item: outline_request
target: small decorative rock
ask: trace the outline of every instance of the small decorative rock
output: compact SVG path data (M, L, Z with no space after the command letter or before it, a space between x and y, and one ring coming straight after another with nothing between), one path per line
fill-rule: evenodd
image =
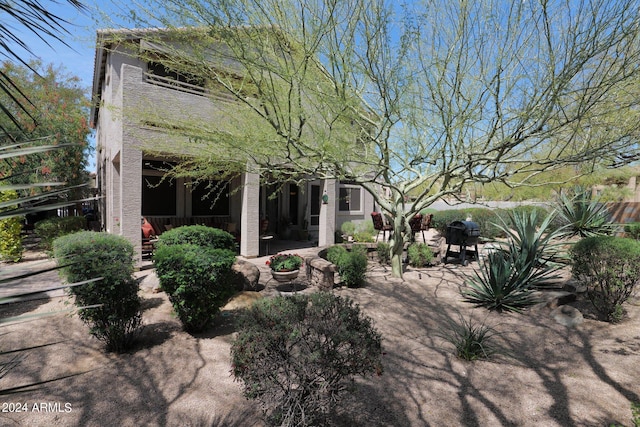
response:
M568 327L574 327L582 323L583 323L584 319L582 313L574 307L566 305L562 305L552 310L551 315L554 320L558 323Z

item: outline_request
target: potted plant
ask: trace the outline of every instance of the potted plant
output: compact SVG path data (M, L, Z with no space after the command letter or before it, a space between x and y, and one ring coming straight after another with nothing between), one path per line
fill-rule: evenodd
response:
M296 254L287 254L279 253L272 256L266 263L270 268L272 276L277 280L281 282L286 282L295 278L298 276L300 267L303 263L303 260L301 256Z

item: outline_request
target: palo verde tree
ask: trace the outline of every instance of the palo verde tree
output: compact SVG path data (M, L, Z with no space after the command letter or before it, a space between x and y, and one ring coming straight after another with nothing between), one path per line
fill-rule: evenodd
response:
M400 277L402 247L409 237L408 218L440 198L457 196L470 183L498 182L520 187L541 173L594 160L611 167L631 161L637 151L638 121L639 1L633 0L522 1L458 2L418 0L400 6L389 0L171 0L142 0L133 15L137 27L165 27L166 31L146 33L159 48L146 57L183 76L197 77L218 104L225 103L226 120L192 121L187 117L154 117L150 107L146 118L187 139L193 155L176 171L202 177L221 170L265 172L275 180L295 180L310 176L343 180L362 185L393 220L394 232L390 246L393 274Z

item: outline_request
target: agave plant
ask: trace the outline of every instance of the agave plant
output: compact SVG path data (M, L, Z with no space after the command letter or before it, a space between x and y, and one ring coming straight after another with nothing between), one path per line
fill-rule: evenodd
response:
M448 325L448 329L439 333L439 336L446 340L454 346L456 355L460 358L469 361L481 359L486 359L499 352L499 348L492 343L493 337L500 334L495 329L487 325L483 322L478 324L474 323L471 319L466 319L460 315L459 322L451 320Z
M520 312L523 308L539 302L534 294L534 289L532 285L536 281L536 277L531 277L532 261L527 261L525 257L515 252L497 251L488 255L487 261L481 264L480 271L475 271L475 276L468 277L466 282L467 287L462 289L461 293L465 300L478 306L486 307L491 310Z
M559 217L564 226L562 234L561 232L562 237L571 237L578 236L582 238L603 235L611 235L618 229L618 225L610 222L610 214L605 204L599 202L598 199L592 199L589 191L582 189L576 189L573 198L565 194L561 194L558 200L556 210Z
M538 303L534 290L548 285L549 281L559 277L555 274L560 267L554 260L558 259L559 246L552 240L562 233L562 229L550 230L554 215L550 214L538 225L538 214L536 210L528 212L510 213L508 220L501 220L503 224L495 224L507 235L507 240L498 251L489 254L488 259L481 265L480 272L467 279L467 287L462 292L464 299L477 305L497 310L518 311L525 307Z
M556 214L552 213L547 215L543 220L539 221L537 210L526 212L510 212L506 220L500 217L501 224L493 224L502 231L507 238L507 244L503 246L503 250L520 253L523 261L532 261L528 265L535 269L556 270L557 266L553 261L566 258L561 253L562 244L557 241L565 231L565 227L556 228L552 227Z

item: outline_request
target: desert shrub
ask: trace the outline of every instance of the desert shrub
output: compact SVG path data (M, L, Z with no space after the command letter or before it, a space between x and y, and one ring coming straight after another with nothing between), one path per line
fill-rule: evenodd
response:
M390 252L390 246L388 243L384 242L379 242L377 245L377 256L380 263L383 264L388 265L390 262L391 257Z
M34 226L35 235L41 238L40 243L41 248L48 251L52 249L53 242L56 238L86 229L86 218L82 216L71 216L67 217L55 217L49 218L36 222Z
M160 284L162 290L166 292L178 317L187 331L192 332L198 332L204 330L228 299L236 291L231 276L231 269L235 259L235 253L227 249L220 249L199 246L194 244L173 244L159 246L153 256L153 261Z
M454 346L455 350L456 356L464 360L471 361L482 359L487 359L494 354L498 352L498 347L492 343L492 338L498 334L493 328L483 323L476 324L470 319L465 319L461 315L458 322L451 320L446 330L441 331L439 335Z
M22 238L21 234L23 217L17 216L0 220L0 259L13 262L17 262L21 260L23 252ZM19 195L14 191L2 191L0 194L0 202L6 202L17 199ZM16 208L15 204L0 210L7 210Z
M640 240L640 222L634 222L636 223L631 223L625 224L624 229L625 233L629 236L628 237L636 240Z
M592 304L604 320L611 322L617 322L624 316L624 310L622 305L631 295L635 286L640 280L640 242L632 239L609 236L596 236L583 239L576 243L570 250L573 263L572 268L573 275L579 282L587 287L587 294Z
M356 226L353 222L349 221L345 221L341 226L341 227L342 234L349 236L353 236L355 232L356 228Z
M244 396L259 401L270 425L285 426L326 425L325 419L332 406L341 401L338 397L350 387L353 377L382 372L381 355L381 336L374 328L370 319L363 315L358 307L349 299L324 292L307 295L298 295L291 297L279 297L260 300L238 318L238 333L232 345L231 352L233 376L243 383Z
M90 328L91 334L105 343L108 351L122 352L130 348L141 324L140 301L138 294L139 286L132 274L134 269L133 254L133 246L122 236L90 231L83 231L57 238L53 243L54 255L59 265L65 265L60 271L67 282L74 283L101 277L101 280L70 288L69 292L75 296L75 303L77 307L98 306L91 308L79 308L79 316Z
M434 215L432 219L432 226L443 236L445 236L447 232L447 226L452 222L458 220L465 219L466 215L464 211L460 210L444 210L442 211L437 211Z
M377 234L373 224L373 221L369 219L358 223L356 226L353 236L355 242L366 243L370 243L375 241L375 237Z
M164 232L158 238L157 248L166 245L192 244L203 247L207 247L213 249L223 249L233 251L237 250L234 236L223 230L202 225L190 225L174 228Z
M326 257L328 261L334 264L338 265L341 259L344 255L348 253L347 249L343 246L339 245L335 245L328 248Z
M342 246L333 246L327 249L327 260L336 265L342 282L349 287L358 287L363 285L366 279L365 275L367 267L367 248L363 245L354 244L350 251Z
M361 245L353 245L351 250L341 257L337 265L341 280L347 287L357 287L362 286L365 282L365 275L367 267L367 250L365 246Z
M556 210L561 225L564 226L563 233L563 237L574 237L572 236L587 237L609 235L613 234L618 228L617 224L611 223L610 218L611 216L605 204L600 202L596 199L592 199L590 191L586 190L576 189L573 196L562 194L556 203Z
M358 231L354 234L353 238L355 242L364 243L371 243L375 241L375 240L374 236L369 233L365 231Z
M408 247L407 251L407 255L409 264L413 267L421 267L425 265L430 264L433 259L433 252L427 244L421 243L413 243Z

